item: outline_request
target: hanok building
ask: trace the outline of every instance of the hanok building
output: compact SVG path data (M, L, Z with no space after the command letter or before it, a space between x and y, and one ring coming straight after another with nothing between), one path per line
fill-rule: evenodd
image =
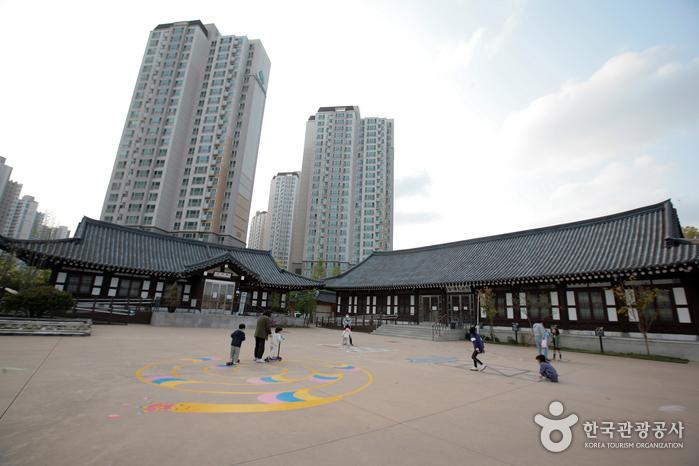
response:
M279 268L270 252L197 241L91 219L85 217L79 225L73 238L60 240L24 241L0 236L0 248L13 253L29 265L51 269L50 284L71 293L77 300L120 299L144 300L158 303L172 282L177 284L180 307L199 310L205 309L238 310L241 303L248 309L262 310L272 307L273 294L277 294L280 307L285 307L288 291L319 287L320 282L296 275Z
M515 322L528 327L532 321L543 318L563 329L588 330L601 326L613 331L636 332L635 313L619 315L613 287L623 281L626 285L647 284L659 290L654 304L658 317L652 328L657 333L699 334L699 244L683 238L676 211L669 200L661 203L595 219L518 232L405 250L376 252L358 265L337 277L326 280L325 287L337 292L337 313L392 315L401 320L475 323L484 318L482 310L478 313L478 291L488 286L494 291L497 313L494 325L510 327ZM637 283L628 283L633 275Z

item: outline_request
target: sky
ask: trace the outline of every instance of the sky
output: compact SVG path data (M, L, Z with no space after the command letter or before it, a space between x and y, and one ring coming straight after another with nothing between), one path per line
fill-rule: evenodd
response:
M600 216L672 199L683 225L699 226L699 2L674 0L492 1L207 1L33 2L0 0L0 17L6 18L0 31L0 153L14 169L12 176L58 222L74 230L83 215L98 219L149 31L161 23L196 19L215 24L223 35L242 35L261 40L272 62L251 211L266 209L271 177L278 172L301 170L305 122L320 106L359 105L363 117L375 116L395 119L394 250L527 229Z

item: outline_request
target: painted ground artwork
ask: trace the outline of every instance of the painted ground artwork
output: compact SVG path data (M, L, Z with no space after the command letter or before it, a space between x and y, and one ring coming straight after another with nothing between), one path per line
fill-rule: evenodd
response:
M364 390L373 382L373 375L365 369L347 363L308 363L304 361L284 361L261 364L245 362L237 366L226 366L225 360L213 357L196 357L155 362L142 367L135 374L139 381L166 391L161 398L169 401L152 401L143 407L143 412L208 413L233 413L285 411L315 407L335 402Z

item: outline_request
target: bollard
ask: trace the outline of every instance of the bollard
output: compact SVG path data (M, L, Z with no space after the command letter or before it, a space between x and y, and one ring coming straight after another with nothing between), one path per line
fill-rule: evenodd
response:
M604 353L603 343L604 331L604 327L597 327L595 330L595 335L599 337L600 347L600 353Z

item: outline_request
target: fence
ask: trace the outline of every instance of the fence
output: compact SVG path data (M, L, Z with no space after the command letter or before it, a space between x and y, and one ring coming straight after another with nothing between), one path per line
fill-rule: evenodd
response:
M350 327L354 330L361 330L372 331L382 325L392 324L397 325L416 325L415 321L403 321L398 319L398 316L376 315L355 315L350 317ZM314 323L316 327L331 328L344 328L344 316L317 316Z

